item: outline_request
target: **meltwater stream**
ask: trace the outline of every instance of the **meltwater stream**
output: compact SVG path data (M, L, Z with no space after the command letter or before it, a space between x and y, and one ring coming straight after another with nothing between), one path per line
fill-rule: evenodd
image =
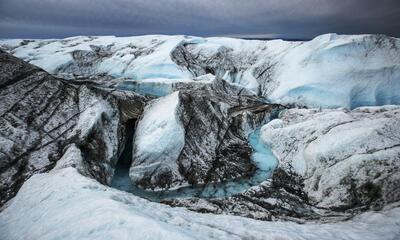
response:
M254 174L254 175L249 178L243 178L217 183L210 183L205 185L197 186L183 187L175 190L155 191L146 191L135 186L131 181L129 177L129 164L122 162L117 165L112 183L112 187L119 189L150 200L158 202L166 199L187 198L195 197L206 198L228 197L242 192L253 186L256 186L270 177L277 164L277 160L271 151L269 147L262 143L260 136L260 130L259 128L250 134L248 140L253 150L251 158L257 169Z
M117 85L117 89L128 91L132 91L143 95L146 96L150 95L151 96L162 97L167 95L173 92L172 84L168 82L152 82L130 81L125 81Z

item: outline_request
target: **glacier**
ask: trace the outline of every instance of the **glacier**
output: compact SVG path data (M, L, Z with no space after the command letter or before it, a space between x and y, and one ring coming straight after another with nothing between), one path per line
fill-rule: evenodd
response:
M95 75L105 75L115 78L126 78L144 82L183 81L210 74L247 88L257 94L267 97L273 102L331 108L340 107L355 108L361 106L399 104L400 74L399 39L380 35L348 35L326 34L307 42L287 42L280 40L264 41L223 38L204 38L189 36L174 36L154 35L134 37L116 37L112 36L96 37L76 37L59 40L0 40L0 46L14 55L40 67L49 72L66 78L87 77Z
M380 35L348 35L326 34L308 41L248 40L219 37L209 37L152 35L129 37L99 36L80 36L62 39L2 39L0 44L0 237L6 239L288 239L399 239L400 136L400 39Z

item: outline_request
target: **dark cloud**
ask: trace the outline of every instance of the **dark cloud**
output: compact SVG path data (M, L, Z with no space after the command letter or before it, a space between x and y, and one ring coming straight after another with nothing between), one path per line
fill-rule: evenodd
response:
M346 34L369 33L380 33L400 37L400 0L394 0L286 0L161 0L157 1L143 0L27 0L0 0L0 37L40 38L65 37L75 35L115 35L120 36L150 34L185 34L205 36L215 35L283 37L290 38L310 38L323 33L334 32Z

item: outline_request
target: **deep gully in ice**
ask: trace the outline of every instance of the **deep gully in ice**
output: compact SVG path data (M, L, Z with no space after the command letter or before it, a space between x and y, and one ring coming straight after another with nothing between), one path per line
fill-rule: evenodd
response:
M157 202L168 199L185 198L197 197L204 198L211 198L226 197L243 192L253 186L255 186L268 179L271 175L278 162L268 146L263 143L260 138L260 128L258 128L249 135L248 140L253 150L251 158L257 169L253 176L249 178L244 178L218 183L210 183L205 185L199 186L184 187L176 190L158 191L145 191L135 186L131 181L129 177L129 165L127 165L126 161L120 161L116 167L115 174L112 183L112 187L128 192L130 192L138 196L146 198L152 201L157 201Z

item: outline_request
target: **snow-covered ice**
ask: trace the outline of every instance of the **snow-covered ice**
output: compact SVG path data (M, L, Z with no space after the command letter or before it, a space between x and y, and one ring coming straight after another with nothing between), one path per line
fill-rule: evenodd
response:
M0 214L0 234L2 238L11 240L20 239L35 239L39 240L60 239L155 239L171 240L184 239L303 239L315 240L335 239L374 240L378 239L395 240L400 236L400 208L387 209L381 212L368 212L360 215L351 220L343 222L322 224L318 223L299 224L291 222L265 222L239 217L220 215L194 213L182 208L173 208L160 204L150 202L127 193L104 186L93 180L81 175L73 168L66 168L49 173L33 175L23 186L17 195Z
M173 63L169 55L174 47L184 40L184 36L176 36L146 35L148 36L128 37L116 37L112 36L90 37L76 37L59 40L28 40L24 42L21 40L2 40L1 45L6 49L11 49L14 55L42 68L52 74L60 74L67 77L73 74L99 74L104 73L114 77L125 77L140 80L152 78L178 79L190 77L187 71L184 71ZM91 64L87 73L86 68L85 62Z
M346 35L326 34L307 42L286 42L281 40L261 41L214 37L206 38L187 36L171 36L155 35L132 37L116 37L112 36L94 37L78 37L55 40L0 40L0 46L17 56L50 72L67 78L104 74L116 78L124 78L140 81L174 81L178 82L196 78L200 75L211 73L230 82L247 88L255 93L269 98L272 102L299 104L317 107L340 107L355 108L361 106L400 104L400 39L380 35ZM178 56L174 51L178 48L184 49L186 57Z
M129 176L135 182L151 175L149 182L163 180L163 173L172 174L177 187L183 178L176 160L185 146L185 129L179 117L180 95L174 83L203 86L215 79L223 79L234 85L245 87L251 93L264 96L271 102L337 109L291 109L283 111L278 118L265 125L261 130L263 143L259 141L258 131L251 134L248 140L255 151L252 156L261 171L253 177L264 177L276 165L275 161L265 162L266 157L279 159L278 168L302 178L301 189L307 196L307 204L325 209L351 209L366 206L370 209L380 209L378 213L370 210L345 221L325 223L308 221L304 224L289 222L264 222L240 217L194 213L182 208L173 208L146 200L125 192L105 186L81 173L89 176L87 169L105 177L102 182L109 183L113 174L120 138L119 100L109 101L84 86L79 87L78 95L79 114L67 137L75 141L56 152L63 155L51 171L33 176L25 182L15 198L9 201L0 211L0 239L11 239L331 239L400 239L400 209L398 202L400 143L400 107L386 104L400 104L400 39L378 35L363 35L353 36L326 34L307 42L253 41L217 37L213 38L156 35L133 37L75 37L63 39L33 40L0 40L0 46L7 51L58 76L68 79L96 76L112 83L107 87L135 91L146 95L165 96L151 101L145 108L135 132L133 156L135 160L130 169ZM209 185L216 188L204 188L202 197L222 197L240 191L248 182L238 187L234 181ZM102 158L85 159L81 144L87 142L93 152L101 144ZM47 153L44 148L41 154L31 157L29 164L41 166ZM7 127L13 130L11 139L22 139L27 133L12 126L10 120ZM14 145L11 140L0 137L3 152L11 152ZM4 100L8 103L16 100L9 94L4 94ZM33 132L27 137L26 142L33 142L36 136ZM221 110L228 113L226 103L221 103ZM188 188L188 195L197 190ZM93 135L98 135L96 141L92 142ZM42 90L38 96L48 94ZM280 199L269 198L272 203ZM11 179L14 170L6 177Z
M369 204L380 199L387 202L395 201L397 197L396 189L400 177L398 173L400 152L400 110L399 106L384 106L380 107L361 107L350 111L343 109L322 110L318 109L291 109L281 112L280 117L263 126L262 130L262 140L269 145L279 161L279 166L285 169L290 169L304 179L304 189L307 193L311 201L322 207L348 207L354 204Z
M369 106L391 104L400 104L400 98L400 58L399 49L400 43L399 39L372 35L361 35L353 36L326 34L297 46L286 53L279 61L277 70L274 80L280 84L269 97L274 100L285 102L297 102L315 106L328 107L342 107L355 108L359 106Z

